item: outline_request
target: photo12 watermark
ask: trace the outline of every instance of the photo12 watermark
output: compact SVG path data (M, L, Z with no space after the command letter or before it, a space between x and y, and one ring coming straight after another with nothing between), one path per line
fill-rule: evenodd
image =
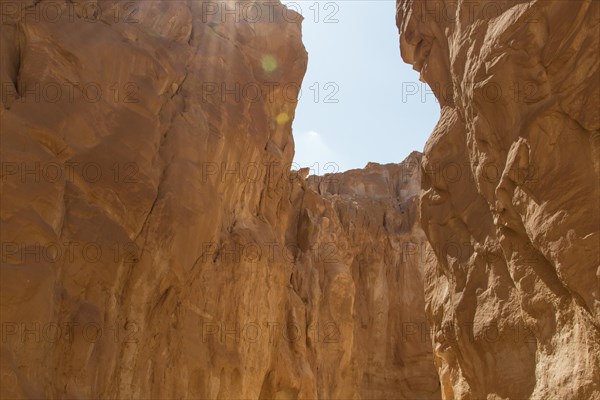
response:
M42 162L36 161L20 162L2 161L0 164L0 182L5 182L10 181L14 183L27 184L37 184L44 183L53 184L65 182L74 183L81 181L89 184L100 182L101 180L118 184L136 184L140 182L139 172L140 168L136 162L114 162L107 167L95 162L78 162L74 161L56 162Z
M314 23L335 24L340 23L340 14L341 2L333 1L284 1L283 4L277 1L258 1L254 2L244 1L203 1L201 7L201 14L200 18L203 23L246 23L250 24L271 23L282 20L288 23L298 24L304 20L308 20Z
M2 262L17 265L25 263L51 263L49 264L84 262L86 264L94 264L103 262L133 264L139 261L141 254L141 250L137 244L132 241L100 243L93 241L69 241L32 242L2 241L0 245L0 258Z
M260 102L285 104L290 103L295 104L301 99L303 95L308 96L312 102L326 104L337 104L341 101L338 96L340 89L339 85L336 81L306 83L301 84L297 82L248 82L244 83L240 82L206 81L201 84L200 99L201 103L219 104L222 103L255 103ZM269 62L263 60L262 64L269 64ZM267 65L266 69L272 68Z
M28 321L20 321L8 322L2 322L2 344L10 342L17 342L23 344L34 344L45 343L54 344L62 342L72 343L78 339L88 343L96 343L102 340L105 340L120 344L129 343L137 343L139 339L140 326L136 323L131 321L126 322L122 325L106 325L96 322L79 323L77 322L50 322Z
M140 23L139 14L139 3L134 1L114 2L80 1L76 0L57 0L29 2L20 0L3 0L0 4L0 19L4 25L15 21L57 24L85 22L89 23L136 24Z
M121 103L126 104L136 104L140 102L140 88L135 82L131 82L108 84L103 85L97 82L51 82L43 83L37 82L29 83L24 87L18 89L10 82L2 82L1 95L2 101L6 103L10 100L19 103L42 103L47 104L66 103L70 104L79 103L97 103L104 101L115 104Z
M201 339L202 343L216 342L221 344L226 343L262 343L266 342L272 344L281 340L290 343L309 340L315 343L328 344L335 343L339 343L341 334L337 323L333 321L324 321L311 324L307 326L294 322L264 321L254 321L245 323L233 322L203 322L201 325Z

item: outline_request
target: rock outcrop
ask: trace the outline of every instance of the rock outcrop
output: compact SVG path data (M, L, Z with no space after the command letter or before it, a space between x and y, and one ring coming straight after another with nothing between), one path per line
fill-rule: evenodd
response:
M425 237L418 227L419 154L414 154L402 165L379 166L318 179L289 171L294 151L291 129L298 89L306 68L307 56L301 41L301 17L277 3L235 2L90 0L78 1L2 1L1 41L2 135L1 398L165 399L170 398L440 398L424 308L422 260Z
M439 383L433 364L429 326L425 317L422 268L426 255L430 250L425 237L418 224L418 203L421 154L415 152L400 164L381 165L372 163L362 170L353 170L339 174L329 174L322 177L309 177L308 183L320 196L310 192L304 195L304 215L299 226L299 240L305 237L306 228L314 229L317 221L326 221L325 225L334 227L312 235L312 242L316 247L328 242L334 244L342 262L336 269L349 275L345 280L354 286L353 304L354 335L353 352L360 372L357 392L364 399L429 399L440 398ZM319 274L329 275L333 269L329 268ZM315 201L324 205L313 205Z
M600 399L600 381L599 146L600 128L600 3L596 1L416 1L398 0L397 16L403 59L414 66L436 94L442 107L441 118L424 148L421 205L422 226L436 255L427 259L425 289L428 317L433 329L435 361L441 379L443 399Z

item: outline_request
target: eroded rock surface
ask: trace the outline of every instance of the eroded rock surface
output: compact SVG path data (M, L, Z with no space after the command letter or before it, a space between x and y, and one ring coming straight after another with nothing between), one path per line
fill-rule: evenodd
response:
M225 2L175 1L2 1L1 45L2 141L1 398L135 398L139 399L194 398L440 398L424 313L421 251L425 238L417 226L416 199L420 178L417 153L401 165L375 166L316 181L288 171L294 154L291 127L296 102L289 89L300 85L308 59L301 41L300 17L278 5L248 2L265 16L254 22L225 13Z
M600 133L600 3L596 1L399 1L397 17L403 59L421 72L422 79L432 87L442 106L442 115L425 148L423 160L423 193L421 197L421 222L435 253L426 264L425 290L428 316L434 332L435 359L445 399L599 399L600 393L599 141Z
M418 205L421 154L415 152L400 164L382 165L371 163L365 169L309 178L308 183L320 196L308 192L304 196L307 216L314 221L321 220L335 227L326 239L322 232L311 242L318 246L323 243L335 243L344 265L351 267L344 270L355 287L354 306L354 337L353 352L361 374L357 375L360 398L371 399L401 398L406 399L427 399L440 398L439 382L435 372L430 344L430 329L424 313L423 276L422 266L430 249L423 233L418 224ZM326 204L326 208L310 205L315 199ZM299 239L304 237L304 224L300 223ZM315 210L325 210L315 214Z

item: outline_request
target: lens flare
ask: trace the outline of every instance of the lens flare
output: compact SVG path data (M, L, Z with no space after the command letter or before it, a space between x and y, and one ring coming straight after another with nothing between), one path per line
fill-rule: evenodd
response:
M264 55L261 60L263 70L270 73L276 70L278 65L277 61L274 56L270 55Z
M288 122L290 119L289 115L285 112L282 112L278 114L276 118L276 122L280 125L282 125Z

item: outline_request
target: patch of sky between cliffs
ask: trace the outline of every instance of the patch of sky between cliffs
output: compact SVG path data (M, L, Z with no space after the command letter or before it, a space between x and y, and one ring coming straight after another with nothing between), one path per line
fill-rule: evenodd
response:
M429 87L419 81L419 74L401 60L398 31L395 24L395 0L309 1L282 1L289 8L300 12L303 17L303 42L309 54L308 70L304 79L293 125L296 152L293 167L311 167L311 174L322 174L364 167L368 162L387 163L399 163L414 150L422 151L425 142L439 118L439 105Z

